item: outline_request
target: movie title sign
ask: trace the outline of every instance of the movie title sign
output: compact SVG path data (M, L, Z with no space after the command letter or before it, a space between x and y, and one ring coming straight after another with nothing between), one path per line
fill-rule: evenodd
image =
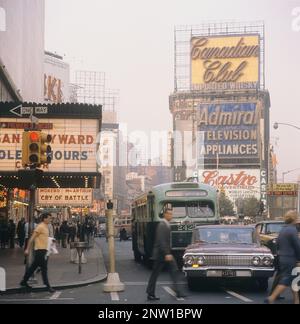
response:
M79 207L92 206L93 202L93 189L77 188L62 189L60 188L55 189L49 188L44 189L38 189L38 197L37 201L39 206L77 206Z
M52 163L44 170L51 172L97 172L97 162L96 157L98 149L97 137L99 132L99 121L95 119L44 119L38 128L52 135ZM22 138L23 130L21 126L25 126L30 122L25 119L19 119L1 118L0 123L6 127L0 128L0 171L16 171L22 168L21 162L22 156Z

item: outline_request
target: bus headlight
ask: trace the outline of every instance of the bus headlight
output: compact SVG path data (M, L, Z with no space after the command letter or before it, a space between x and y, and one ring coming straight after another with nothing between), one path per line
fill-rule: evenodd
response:
M255 266L259 266L261 262L261 258L258 256L256 256L252 258L252 264Z
M190 255L186 256L184 258L184 265L190 267L194 264L194 257Z

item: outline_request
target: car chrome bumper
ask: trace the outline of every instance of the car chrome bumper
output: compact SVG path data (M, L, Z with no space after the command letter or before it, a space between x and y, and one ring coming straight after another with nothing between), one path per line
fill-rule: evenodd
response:
M216 278L265 278L272 277L274 273L275 269L273 268L266 268L244 267L233 267L227 266L229 267L198 267L200 268L183 267L182 271L184 272L185 276L197 278L197 277ZM236 276L231 277L223 276L223 271L227 271L231 270L236 272Z

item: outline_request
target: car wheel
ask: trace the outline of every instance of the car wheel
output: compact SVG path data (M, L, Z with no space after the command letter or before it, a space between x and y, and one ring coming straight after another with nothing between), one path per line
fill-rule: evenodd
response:
M259 289L259 290L264 292L268 290L268 278L261 278L257 280L258 285Z

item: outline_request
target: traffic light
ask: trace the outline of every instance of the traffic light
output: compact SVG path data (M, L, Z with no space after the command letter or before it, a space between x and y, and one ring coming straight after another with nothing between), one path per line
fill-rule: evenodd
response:
M41 133L40 136L40 164L42 165L51 163L51 156L50 156L52 149L50 145L48 144L50 144L52 140L52 136L48 134L44 133Z
M42 165L51 163L51 159L50 155L51 151L51 147L49 144L52 140L52 136L44 133L38 130L28 131L23 132L22 155L22 167L39 167Z
M25 131L24 133L23 131L22 152L22 165L23 167L32 166L37 166L39 162L39 137L40 139L39 131Z
M33 165L38 166L39 164L39 146L40 136L39 131L29 131L28 134L28 160L30 165Z

